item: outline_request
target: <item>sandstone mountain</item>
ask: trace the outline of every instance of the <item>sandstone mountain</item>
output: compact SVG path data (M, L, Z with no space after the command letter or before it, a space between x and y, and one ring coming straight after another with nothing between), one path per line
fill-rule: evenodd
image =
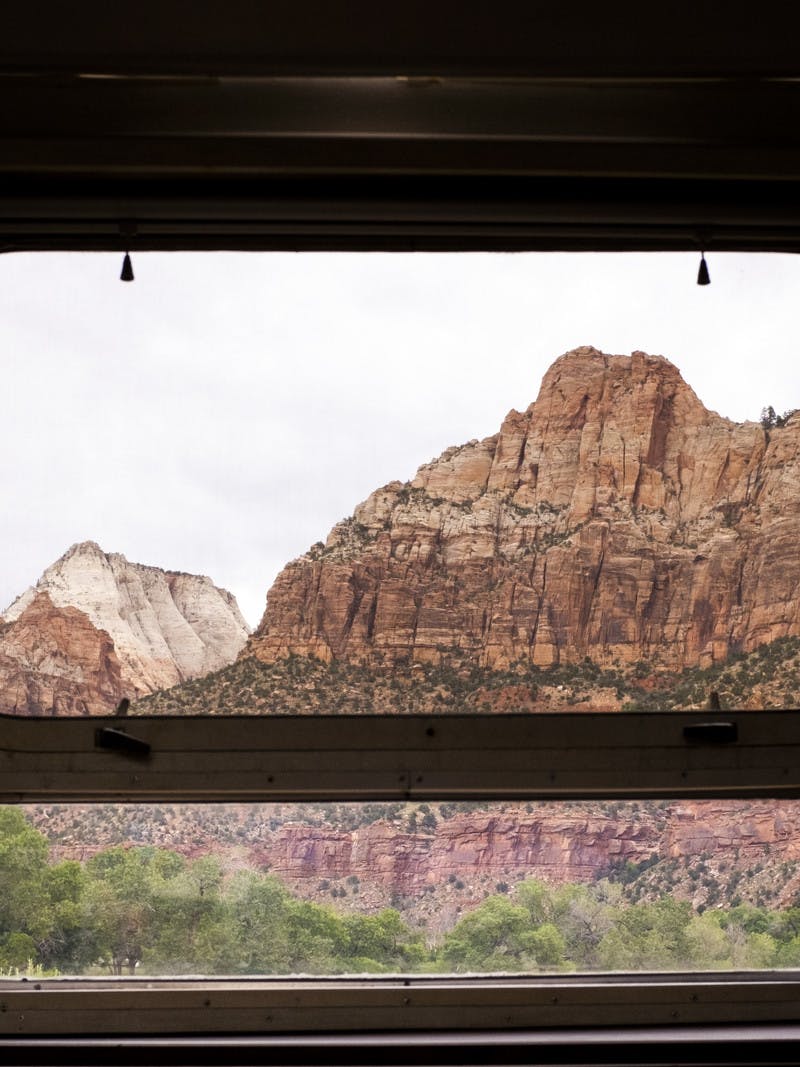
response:
M449 449L407 483L393 482L375 492L306 555L287 565L269 592L265 616L243 652L270 664L290 654L379 666L440 662L455 654L500 671L521 662L544 668L591 659L603 667L645 662L658 671L723 663L730 654L800 633L800 415L773 429L754 422L736 424L706 409L670 361L637 351L627 358L584 346L558 359L545 375L538 398L525 412L511 411L496 436Z
M121 554L105 554L93 541L77 544L45 571L37 584L19 597L0 618L0 709L38 714L109 714L121 696L137 697L217 669L233 661L247 639L248 629L231 594L214 586L210 579L131 563Z

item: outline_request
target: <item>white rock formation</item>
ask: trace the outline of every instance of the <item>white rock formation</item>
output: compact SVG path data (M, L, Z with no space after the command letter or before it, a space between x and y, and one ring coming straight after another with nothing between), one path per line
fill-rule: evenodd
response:
M121 665L123 681L133 698L221 668L232 662L245 643L249 632L233 595L215 586L208 577L173 572L129 562L121 553L106 554L94 541L73 545L65 555L47 569L37 583L16 599L0 618L7 623L16 620L39 592L46 592L57 607L73 606L86 614L94 625L110 634Z

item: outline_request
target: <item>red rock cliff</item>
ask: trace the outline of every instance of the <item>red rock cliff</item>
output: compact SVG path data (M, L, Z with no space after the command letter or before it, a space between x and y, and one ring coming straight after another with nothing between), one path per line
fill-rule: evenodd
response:
M310 824L289 805L161 805L155 815L146 805L117 808L41 805L27 809L37 827L51 838L54 857L84 860L115 844L163 846L193 857L213 851L229 866L266 868L306 895L330 900L326 880L361 882L360 903L385 904L392 892L418 898L432 887L446 887L458 879L492 892L499 879L510 884L533 876L553 884L594 881L615 866L658 859L675 863L674 880L683 879L682 897L702 892L702 884L686 874L709 861L711 872L724 886L732 876L757 879L749 889L781 905L793 902L800 891L800 804L792 800L765 801L713 800L601 804L597 802L509 804L447 816L434 804L437 821L432 830L410 829L405 818L383 819L346 829L335 813L330 822Z
M450 875L514 877L515 872L556 882L592 880L612 862L629 859L638 862L661 847L663 834L652 820L617 821L560 805L542 806L539 814L529 815L513 809L499 813L471 812L441 822L434 836L403 832L382 820L355 831L338 831L327 828L288 824L279 831L260 857L276 873L293 883L308 878L357 876L366 883L374 882L409 894L442 882Z
M35 715L107 715L112 713L123 694L120 664L108 633L95 627L84 613L72 607L56 607L46 593L37 593L14 622L0 624L0 712Z
M270 590L265 615L244 652L270 662L291 653L378 663L437 660L445 650L458 648L486 666L502 668L519 658L543 666L591 657L599 663L647 661L670 668L707 664L782 636L800 635L800 414L768 433L759 423L736 424L706 409L667 359L638 352L626 358L583 347L558 359L544 377L538 399L523 413L511 411L496 436L451 449L419 470L411 483L393 482L374 493L328 535L327 542L286 566Z

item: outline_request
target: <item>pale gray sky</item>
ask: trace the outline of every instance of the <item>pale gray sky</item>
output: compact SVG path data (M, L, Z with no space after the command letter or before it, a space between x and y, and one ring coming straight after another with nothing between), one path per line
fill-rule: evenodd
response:
M122 255L30 254L0 257L3 406L0 468L5 506L0 524L0 610L74 542L90 539L137 562L203 574L234 592L251 626L259 622L268 588L281 566L320 539L374 489L394 478L404 479L448 446L494 433L510 408L524 409L536 396L544 370L562 353L585 343L615 354L640 349L670 358L707 406L733 419L758 419L762 406L800 407L797 312L800 260L789 256L710 254L711 287L695 286L699 255L513 254L432 255L276 254L134 254L135 283L118 281Z

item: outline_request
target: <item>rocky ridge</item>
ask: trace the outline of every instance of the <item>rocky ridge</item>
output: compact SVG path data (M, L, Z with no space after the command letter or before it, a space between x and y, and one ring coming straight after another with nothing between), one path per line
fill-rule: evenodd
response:
M93 541L74 545L0 616L0 707L22 713L47 714L108 714L122 695L134 698L216 670L233 661L247 639L248 629L231 594L214 586L210 579L131 563L121 554L106 554Z
M601 666L645 663L663 671L720 664L731 654L800 633L800 415L771 430L754 421L736 424L706 409L669 360L637 351L627 358L584 347L560 357L546 373L537 400L524 412L511 411L497 435L448 450L405 483L393 482L378 490L304 556L287 565L270 590L265 615L243 652L270 664L290 654L379 665L441 662L456 653L494 670L521 662L545 668L590 658Z

